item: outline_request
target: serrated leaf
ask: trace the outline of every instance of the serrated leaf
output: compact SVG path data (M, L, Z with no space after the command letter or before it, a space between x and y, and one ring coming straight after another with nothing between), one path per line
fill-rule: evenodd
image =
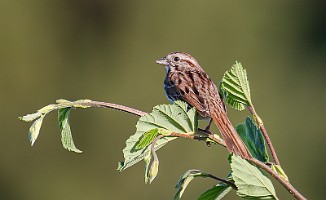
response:
M28 133L28 137L31 144L32 147L33 145L37 139L39 135L40 129L43 122L43 120L45 116L46 115L41 115L38 119L34 121L34 122L31 126Z
M145 133L156 128L160 129L161 128L170 131L179 133L183 133L196 132L198 127L197 114L196 110L193 108L188 110L188 105L184 102L180 101L176 101L173 105L159 105L154 107L152 112L139 118L136 126L137 130L135 134L130 137L126 142L126 146L123 150L125 160L123 164L119 170L121 171L129 167L142 160L147 154L150 150L150 145L142 149L136 149L135 145ZM177 138L175 137L163 137L157 141L154 148L157 150L166 144L171 141Z
M236 155L232 155L231 160L232 177L238 189L237 193L240 197L245 198L270 199L278 199L274 188L271 181L255 166L251 164L247 161Z
M225 101L234 108L238 110L244 110L246 105L251 105L250 89L248 79L247 81L247 76L246 71L239 62L236 62L224 75L222 79L221 89L219 89L226 93L225 97Z
M135 148L137 150L147 147L148 145L152 143L153 140L157 137L158 133L158 129L156 128L154 129L153 129L145 133L135 145L136 145Z
M265 143L265 140L260 130L251 119L250 117L247 117L244 123L240 124L236 126L236 129L241 138L244 142L253 157L263 162L267 162L268 160L268 156Z
M219 200L223 198L227 193L231 191L232 187L227 185L223 183L217 185L203 193L199 196L198 200Z
M69 122L70 120L70 113L71 109L70 107L68 108L62 108L58 110L58 115L59 127L61 135L61 141L64 148L70 151L77 152L75 153L79 153L83 152L81 151L75 147L73 140Z

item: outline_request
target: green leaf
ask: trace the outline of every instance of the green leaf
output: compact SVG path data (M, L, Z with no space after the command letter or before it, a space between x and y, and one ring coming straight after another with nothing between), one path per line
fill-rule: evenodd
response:
M125 161L120 163L120 168L117 170L121 171L131 166L144 159L145 155L147 155L150 150L150 146L140 149L135 148L138 141L140 141L144 134L152 130L157 128L159 131L163 129L166 130L179 133L183 133L196 132L198 127L197 115L196 108L188 109L188 105L184 102L180 101L176 101L174 104L170 105L159 105L154 107L152 112L139 118L136 126L137 130L135 134L130 137L126 142L126 146L123 150ZM155 150L157 150L169 142L177 138L178 137L163 137L156 142L155 146Z
M227 193L231 191L232 187L223 183L221 183L208 190L199 196L198 200L219 200L223 198Z
M30 142L32 146L33 146L39 135L41 126L43 122L44 117L50 112L57 109L65 107L64 105L54 104L50 104L38 110L36 113L28 114L22 117L19 117L19 119L23 121L28 122L34 121L34 122L29 129L28 136Z
M36 113L28 114L22 117L17 118L26 122L30 122L34 121L29 130L28 136L32 146L38 137L43 120L46 115L54 110L58 110L59 116L58 115L59 120L59 124L61 133L61 140L64 147L70 151L75 151L73 152L81 153L81 151L77 149L74 145L72 138L69 122L70 109L71 107L78 108L88 108L92 106L84 105L91 102L91 100L85 99L75 101L71 101L60 99L55 102L58 104L50 104L38 110Z
M75 153L80 153L83 151L81 151L75 147L73 140L69 122L70 120L70 114L71 108L62 108L58 110L58 115L59 127L61 134L61 141L64 148L70 151L77 152Z
M158 133L158 129L156 128L154 129L153 129L145 133L136 144L136 145L135 149L138 150L146 147L150 144L151 144L153 140L157 137Z
M251 164L247 161L236 155L232 155L231 160L232 177L238 189L237 193L240 197L245 198L270 199L278 199L274 188L271 181L255 166Z
M200 170L191 169L193 170L189 170L183 174L180 178L179 182L177 183L176 187L178 190L178 191L175 195L174 199L177 200L179 200L182 196L186 188L191 181L196 177L204 177L204 178L208 177L208 174Z
M39 135L41 126L43 122L44 117L50 112L54 110L66 107L65 105L55 104L50 104L38 110L36 113L28 114L22 117L19 117L19 119L26 122L30 122L34 121L34 122L29 129L28 136L30 142L32 146L33 146Z
M242 140L243 140L247 147L253 157L263 162L267 162L268 160L268 156L266 148L264 136L263 138L261 131L255 124L251 119L250 117L247 117L244 123L242 123L236 126L236 129Z
M250 89L248 79L247 81L247 76L246 71L239 62L236 62L231 68L231 69L226 72L223 77L221 86L220 91L222 90L225 95L225 101L234 108L241 111L245 109L245 106L251 105Z
M45 116L46 115L40 115L40 117L36 120L34 122L31 126L28 133L28 137L31 144L31 146L33 146L35 142L38 137L42 123Z

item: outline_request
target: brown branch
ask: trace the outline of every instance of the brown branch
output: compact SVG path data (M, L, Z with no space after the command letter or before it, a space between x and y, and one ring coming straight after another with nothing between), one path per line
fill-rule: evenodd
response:
M293 196L295 198L299 200L306 200L306 198L295 189L289 182L285 180L275 172L267 165L256 159L252 158L248 159L248 161L254 164L268 173L281 183ZM121 105L111 103L94 101L90 101L86 102L83 102L78 105L82 105L94 107L99 107L110 108L119 110L132 114L139 116L143 116L147 114L147 113L136 109ZM261 123L259 123L260 128L265 138L268 145L271 150L271 153L273 157L276 164L280 166L277 156L267 132L262 123L260 119L258 119ZM177 133L173 133L169 136L188 138L188 139L203 140L203 137L198 136L194 135L190 135ZM221 138L217 138L213 135L209 133L206 137L210 138L212 140L218 144L219 144L225 147L225 142ZM256 113L255 112L253 107L248 106L249 111L256 117L258 117Z
M266 141L268 146L269 146L271 153L271 154L276 165L277 165L281 166L275 150L272 144L272 142L264 126L262 121L259 117L255 111L254 107L252 106L248 106L248 109L252 115L256 118L258 125Z

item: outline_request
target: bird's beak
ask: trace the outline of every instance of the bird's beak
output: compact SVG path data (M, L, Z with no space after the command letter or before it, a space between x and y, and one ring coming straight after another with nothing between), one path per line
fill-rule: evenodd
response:
M155 61L156 63L162 65L166 66L170 64L169 63L167 59L165 58L167 57L162 57L164 58L161 58Z

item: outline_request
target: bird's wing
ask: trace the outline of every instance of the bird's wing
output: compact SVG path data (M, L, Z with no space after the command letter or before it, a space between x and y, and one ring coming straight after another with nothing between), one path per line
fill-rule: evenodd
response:
M172 94L179 99L184 101L186 102L191 106L195 107L201 116L205 117L209 117L209 104L208 104L206 96L205 89L201 90L203 86L203 85L199 79L195 77L197 75L190 73L192 74L187 74L187 76L180 76L180 74L174 77L170 77L173 82L173 87L168 90L167 89L167 93L170 89L170 93ZM178 78L180 80L174 80L174 78ZM190 76L194 76L192 77L190 79ZM183 79L187 79L188 80L183 80Z

